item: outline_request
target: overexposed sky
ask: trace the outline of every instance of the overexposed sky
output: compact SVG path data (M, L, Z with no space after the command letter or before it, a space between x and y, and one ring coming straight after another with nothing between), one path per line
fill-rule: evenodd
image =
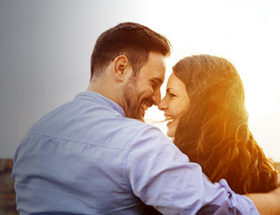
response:
M209 54L224 57L233 63L239 72L244 84L246 96L246 103L250 118L250 127L255 137L267 155L280 162L280 133L278 127L280 120L280 71L279 67L280 33L280 6L277 0L167 0L144 0L140 1L128 0L77 1L69 0L57 0L39 1L35 0L9 1L0 0L0 157L13 157L17 146L31 125L44 114L64 103L71 100L78 93L88 88L90 57L96 38L104 31L120 22L131 21L146 25L164 35L170 40L173 47L172 55L167 61L167 78L171 71L171 66L184 56L196 54ZM160 119L158 111L154 108L146 114L149 119Z

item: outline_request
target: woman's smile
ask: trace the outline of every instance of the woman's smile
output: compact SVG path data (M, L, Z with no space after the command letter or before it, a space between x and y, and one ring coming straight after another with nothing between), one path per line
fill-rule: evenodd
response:
M180 118L185 111L189 106L190 100L187 91L183 82L173 74L172 73L168 81L166 93L165 97L162 100L159 105L159 109L165 112L165 121L168 121L167 126L168 129L167 134L170 137L174 137L176 132L176 130L180 120Z

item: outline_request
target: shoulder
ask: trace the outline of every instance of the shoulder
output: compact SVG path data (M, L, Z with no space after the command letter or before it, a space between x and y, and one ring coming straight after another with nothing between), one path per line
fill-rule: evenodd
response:
M138 156L142 157L143 156L148 157L146 156L155 157L163 155L163 157L169 156L176 153L176 157L181 157L177 154L182 154L172 141L164 134L158 128L146 123L131 119L126 119L124 123L127 125L125 131L124 131L127 137L124 141L130 157Z
M135 149L155 150L159 150L167 146L174 146L173 142L164 134L163 134L161 130L156 127L146 123L134 119L128 118L119 118L117 119L111 120L110 129L108 133L108 144L114 144L114 146L117 146L129 151L133 151Z
M121 123L123 127L121 128L122 132L121 133L125 135L131 139L133 139L136 141L148 140L163 139L167 141L169 141L168 137L162 133L162 131L158 128L152 125L142 122L138 120L128 118L124 118Z

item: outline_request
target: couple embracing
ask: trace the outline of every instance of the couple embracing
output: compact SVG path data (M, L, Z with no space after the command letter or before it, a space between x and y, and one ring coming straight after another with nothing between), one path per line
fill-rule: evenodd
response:
M165 97L161 100L160 88L165 78L165 58L170 55L170 44L166 38L145 26L135 23L122 23L101 34L97 40L91 58L91 78L88 90L77 95L73 100L50 112L33 125L19 146L15 155L13 174L17 199L17 208L20 214L151 214L159 212L169 214L280 214L280 193L278 173L274 165L265 155L254 139L248 127L248 117L244 104L244 91L241 79L233 65L225 59L208 55L199 55L183 58L173 68L173 72L169 78ZM167 135L173 138L173 142L156 128L143 122L146 109L155 104L165 113L168 129Z

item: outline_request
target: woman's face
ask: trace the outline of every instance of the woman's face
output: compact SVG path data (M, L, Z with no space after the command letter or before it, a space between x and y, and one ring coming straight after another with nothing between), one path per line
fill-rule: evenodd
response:
M159 105L159 109L163 111L165 116L168 121L167 126L168 127L167 136L172 137L174 137L179 121L180 118L183 114L188 108L190 104L190 99L186 90L185 85L177 76L172 73L168 80L165 97L162 99Z

